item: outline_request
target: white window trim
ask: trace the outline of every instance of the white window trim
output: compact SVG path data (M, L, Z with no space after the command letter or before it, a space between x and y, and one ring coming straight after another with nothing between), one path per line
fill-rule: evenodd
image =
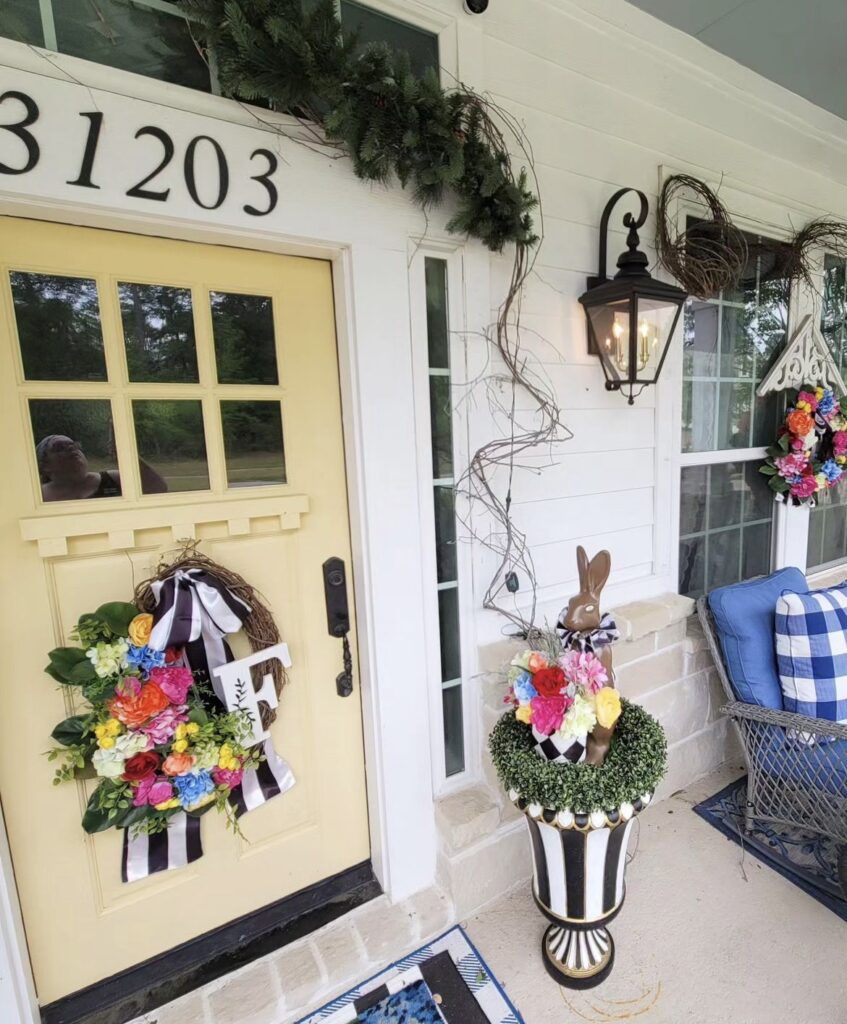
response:
M450 333L450 374L453 387L453 447L455 472L459 476L470 460L469 421L460 398L462 386L467 382L467 308L465 300L465 254L455 243L427 240L410 242L409 275L411 329L420 506L420 535L422 539L424 570L424 658L430 683L430 737L433 787L436 798L465 787L478 778L481 770L479 700L476 661L471 539L463 523L467 522L466 498L456 493L456 544L460 637L464 756L464 771L446 776L443 722L435 526L433 507L432 455L425 275L425 258L441 259L447 264L448 326Z
M668 489L671 524L667 534L671 539L670 565L675 590L678 586L679 571L681 472L685 467L762 460L766 457L766 447L685 453L681 452L683 361L682 344L676 341L666 360L667 386L672 395L670 460L672 482ZM719 190L735 224L745 232L785 240L792 235L792 225L801 224L822 211L767 200L754 191L735 184L722 186L722 182L705 172L694 170L713 189ZM775 503L771 543L771 571L793 565L806 572L809 524L809 509L789 507L786 503ZM813 295L796 283L790 291L787 335L789 339L797 325L808 312L818 316ZM673 211L673 222L680 227L686 216L703 214L703 207L688 199L677 198ZM674 168L661 167L659 188L667 178L678 171ZM821 575L832 572L837 567L831 566L821 571ZM733 194L730 201L724 194L727 190Z

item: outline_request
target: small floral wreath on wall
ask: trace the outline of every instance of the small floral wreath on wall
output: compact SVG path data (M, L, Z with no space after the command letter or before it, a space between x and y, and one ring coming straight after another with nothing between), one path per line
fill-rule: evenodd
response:
M793 404L789 406L775 444L767 450L768 458L760 468L760 472L768 477L768 482L778 501L790 501L793 505L815 504L815 496L834 487L843 480L847 469L847 420L832 389L805 385L799 392Z

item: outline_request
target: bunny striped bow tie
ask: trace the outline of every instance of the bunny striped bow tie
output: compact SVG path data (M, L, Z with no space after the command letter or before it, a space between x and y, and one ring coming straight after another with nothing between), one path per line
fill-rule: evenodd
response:
M564 649L578 648L583 651L595 652L597 648L610 644L619 639L620 635L615 622L611 614L607 613L602 617L599 627L593 630L581 631L570 629L564 625L564 614L561 615L557 623L556 630L560 638Z

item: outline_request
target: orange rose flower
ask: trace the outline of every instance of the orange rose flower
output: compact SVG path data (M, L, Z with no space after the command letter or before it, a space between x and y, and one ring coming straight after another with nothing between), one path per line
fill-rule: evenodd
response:
M196 760L195 756L185 753L171 753L165 760L162 766L162 770L166 775L175 776L188 772L194 767Z
M169 699L155 683L148 682L142 686L137 694L127 693L116 696L109 704L111 714L130 729L136 728L157 715L171 704Z
M796 410L788 415L786 423L790 432L797 437L804 438L814 429L814 421L809 414L800 410Z

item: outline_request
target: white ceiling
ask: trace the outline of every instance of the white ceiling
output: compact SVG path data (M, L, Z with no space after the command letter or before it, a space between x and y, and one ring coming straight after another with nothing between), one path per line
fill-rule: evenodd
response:
M637 7L694 36L705 44L836 115L847 120L847 0L628 0Z

